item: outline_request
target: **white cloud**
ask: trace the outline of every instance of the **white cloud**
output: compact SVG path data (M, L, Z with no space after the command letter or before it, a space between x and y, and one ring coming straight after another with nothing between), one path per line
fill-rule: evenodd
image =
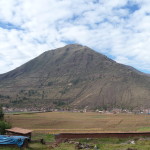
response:
M150 72L150 50L149 46L150 40L150 0L112 0L114 1L103 0L97 1L93 0L89 1L85 0L17 0L1 0L0 3L0 69L1 67L0 73L3 73L17 67L35 57L47 50L57 48L65 45L69 41L89 46L102 53L113 56L116 61Z

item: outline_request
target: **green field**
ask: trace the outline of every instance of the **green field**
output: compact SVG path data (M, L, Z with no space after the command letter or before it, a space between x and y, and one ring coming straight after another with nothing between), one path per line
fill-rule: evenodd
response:
M127 150L129 148L135 150L150 150L150 140L145 138L126 139L110 138L103 138L101 139L81 139L75 140L75 142L79 142L83 144L87 144L93 146L97 145L96 146L98 150ZM58 150L77 150L75 144L68 143L64 143L60 144L56 147L55 148L51 148L51 145L43 145L39 143L30 143L29 146L29 148L25 148L22 150L51 150L49 149ZM37 138L42 137L47 141L52 141L53 139L52 137L48 137L48 135L42 134L39 135L41 136L37 135L33 138ZM0 150L18 150L21 148L14 147L16 148L8 147L3 147L5 148L0 147ZM131 144L130 141L133 141L134 139L135 143L136 144ZM87 150L94 150L94 148L90 149ZM82 149L85 150L87 149Z

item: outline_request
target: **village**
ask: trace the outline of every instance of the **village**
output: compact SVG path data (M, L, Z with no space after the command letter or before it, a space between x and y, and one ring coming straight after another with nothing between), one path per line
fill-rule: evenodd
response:
M61 108L59 109L47 108L41 107L43 108L12 108L2 107L2 108L5 114L6 113L20 113L18 112L22 113L20 112L25 113L37 113L52 112L72 112L76 113L77 112L79 113L94 112L102 114L117 114L122 113L137 114L145 114L150 115L150 108L144 109L145 108L138 109L134 109L131 111L130 111L126 109L121 109L115 108L111 110L107 111L109 110L103 110L95 109L97 110L81 109L65 109Z

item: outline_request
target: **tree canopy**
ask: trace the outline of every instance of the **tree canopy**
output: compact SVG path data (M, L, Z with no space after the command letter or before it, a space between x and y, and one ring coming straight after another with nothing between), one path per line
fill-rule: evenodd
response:
M4 115L3 110L1 104L0 107L0 120L3 120L4 119Z

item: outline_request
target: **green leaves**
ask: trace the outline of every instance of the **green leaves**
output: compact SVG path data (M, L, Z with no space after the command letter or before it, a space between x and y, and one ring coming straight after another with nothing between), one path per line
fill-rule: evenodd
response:
M0 134L5 134L5 129L7 129L11 128L11 127L10 123L4 121L0 121Z

